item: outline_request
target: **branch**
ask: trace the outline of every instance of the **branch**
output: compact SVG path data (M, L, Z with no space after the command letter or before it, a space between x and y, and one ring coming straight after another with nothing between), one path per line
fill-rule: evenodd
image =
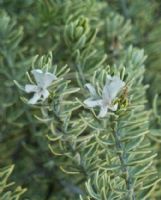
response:
M122 145L119 139L119 132L117 129L115 132L115 129L113 133L115 140L116 148L118 152L119 159L121 163L121 165L122 171L124 175L127 188L127 189L129 192L127 194L127 200L135 200L135 196L133 187L132 186L132 181L130 176L129 175L128 166L127 168L126 162L127 156L123 149Z

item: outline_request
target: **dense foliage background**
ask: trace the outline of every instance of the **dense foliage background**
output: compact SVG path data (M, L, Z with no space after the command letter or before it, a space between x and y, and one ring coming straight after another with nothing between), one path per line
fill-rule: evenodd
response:
M157 0L52 0L0 0L0 120L0 164L1 168L0 175L0 199L5 200L31 199L36 200L60 200L95 199L100 200L125 199L140 200L144 199L155 200L161 200L161 118L160 114L161 108L161 89L160 85L161 79L161 2ZM128 94L120 97L120 107L118 111L109 117L101 120L83 105L83 100L88 97L88 93L84 86L87 81L97 85L103 85L104 77L108 74L119 74L127 84ZM64 76L64 81L56 82L46 105L41 104L33 106L28 105L26 99L30 98L20 88L19 83L22 87L29 82L26 72L30 74L31 68L43 68L45 64L52 72L57 64L57 73L60 78ZM7 185L9 179L23 188L12 185ZM39 55L35 61L35 55Z

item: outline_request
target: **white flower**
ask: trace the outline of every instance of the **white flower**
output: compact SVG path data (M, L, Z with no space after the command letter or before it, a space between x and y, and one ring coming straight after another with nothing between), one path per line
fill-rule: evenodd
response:
M108 109L113 110L111 111L116 111L118 107L118 104L115 104L114 106L113 102L120 90L124 87L125 83L118 77L120 76L114 76L112 77L109 75L108 74L105 86L103 88L101 99L100 96L99 98L94 87L90 84L86 84L86 86L88 89L91 95L92 96L84 101L84 103L88 106L86 107L92 108L98 106L100 107L100 112L98 116L99 117L105 117L108 111Z
M48 72L44 73L43 71L39 69L34 69L36 70L32 70L31 72L33 75L35 79L36 83L36 85L31 84L27 84L25 87L25 91L28 93L34 93L33 97L28 101L28 103L33 104L35 104L40 100L44 101L49 95L49 93L47 89L51 84L53 81L57 79L57 77L53 74Z

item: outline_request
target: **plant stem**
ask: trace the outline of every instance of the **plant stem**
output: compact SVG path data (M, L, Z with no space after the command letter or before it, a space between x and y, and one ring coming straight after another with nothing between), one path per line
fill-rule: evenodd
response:
M84 86L86 82L85 79L82 69L80 64L77 64L76 67L81 81L82 85L83 86Z
M126 164L126 160L127 156L123 149L122 145L119 139L119 132L118 130L114 130L113 134L115 139L116 148L118 152L119 159L121 163L121 165L122 171L125 176L124 175L125 179L125 180L128 192L127 193L127 200L135 200L135 196L134 191L132 185L132 181L130 175L129 177L129 173L128 168Z

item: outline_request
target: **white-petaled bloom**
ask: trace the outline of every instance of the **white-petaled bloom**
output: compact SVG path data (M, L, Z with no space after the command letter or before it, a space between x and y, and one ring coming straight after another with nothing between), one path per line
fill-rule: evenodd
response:
M42 70L38 69L35 69L31 71L35 79L36 83L37 84L27 84L25 87L25 91L28 93L34 93L33 97L27 102L30 104L36 104L39 100L44 101L49 95L49 93L47 89L52 83L53 81L57 79L57 78L54 74L47 72L44 73Z
M118 103L114 104L113 103L120 90L125 86L125 82L122 81L119 76L114 76L112 77L109 75L108 74L105 86L103 88L101 99L97 94L95 89L90 83L86 84L86 86L88 89L90 93L91 97L90 97L83 102L88 106L86 107L92 108L98 106L100 107L100 111L98 117L105 117L108 111L108 109L113 110L111 111L116 111L118 107Z

